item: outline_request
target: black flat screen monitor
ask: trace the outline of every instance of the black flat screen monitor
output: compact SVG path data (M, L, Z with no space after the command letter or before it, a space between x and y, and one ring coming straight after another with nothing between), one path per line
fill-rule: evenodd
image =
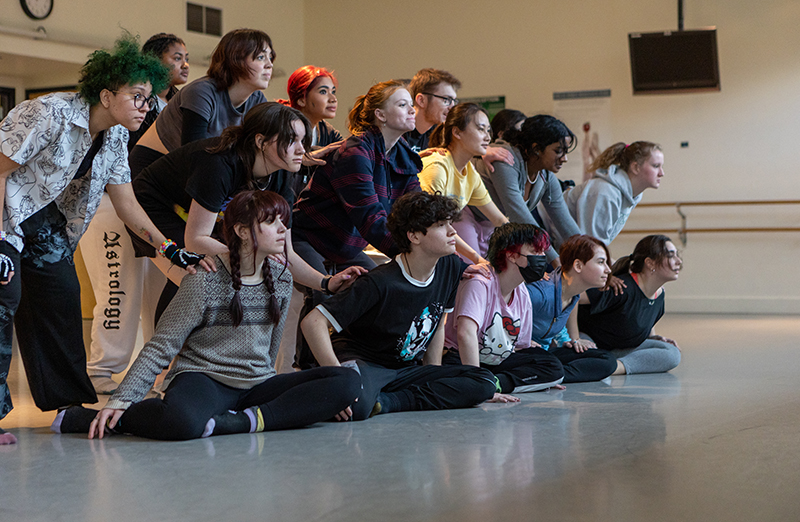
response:
M629 43L633 88L633 94L707 91L712 90L720 91L720 85L716 33L716 29L649 33L629 33Z

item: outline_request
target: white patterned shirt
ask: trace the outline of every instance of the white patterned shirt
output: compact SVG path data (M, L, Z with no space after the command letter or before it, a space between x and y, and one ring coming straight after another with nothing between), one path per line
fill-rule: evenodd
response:
M73 252L95 213L107 184L122 184L131 182L127 153L128 130L119 124L105 131L102 146L93 160L90 172L78 179L73 179L77 170L92 144L89 128L90 105L77 93L54 93L18 104L0 124L0 152L22 166L11 173L7 180L3 216L3 229L7 234L7 241L21 252L24 245L21 223L54 200L67 221L67 234Z

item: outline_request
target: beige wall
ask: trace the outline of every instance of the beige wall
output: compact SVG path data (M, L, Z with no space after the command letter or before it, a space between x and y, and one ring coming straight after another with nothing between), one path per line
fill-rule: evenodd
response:
M267 93L269 98L283 97L287 75L301 64L312 63L335 69L340 81L341 108L334 125L344 131L344 118L356 95L364 93L372 83L394 77L410 77L421 67L447 68L464 82L461 96L506 95L507 105L530 113L553 111L552 92L610 88L613 136L601 137L603 146L615 140L649 139L663 144L667 176L658 191L646 191L644 201L736 200L741 199L799 199L795 145L800 102L800 40L795 36L800 4L793 0L767 0L757 3L741 0L694 0L686 4L686 28L718 26L722 91L715 93L632 97L626 33L676 28L676 2L507 0L488 3L475 1L409 0L403 2L254 0L218 1L211 6L223 8L223 30L247 26L265 29L273 38L283 76L276 77ZM800 236L796 233L778 234L691 234L685 250L686 267L679 282L669 284L669 310L787 313L800 313L800 282L794 274L794 259L800 256ZM0 53L22 48L39 58L81 62L90 48L110 45L124 27L145 37L160 31L175 32L185 38L194 64L192 78L200 76L217 38L188 34L184 29L184 3L147 0L133 3L74 0L57 2L52 16L43 22L28 21L15 1L3 0L0 25L31 29L44 25L53 41L67 41L74 45L47 45L0 34ZM690 226L778 225L800 226L799 208L689 210ZM627 228L678 227L673 212L636 210ZM0 63L0 84L46 86L48 76L25 79L7 76ZM620 236L611 247L616 256L632 251L636 238ZM64 82L64 74L52 79L56 85ZM690 141L690 148L680 149L680 141Z
M190 80L202 76L205 72L212 51L218 41L217 37L190 33L185 30L185 2L157 0L142 0L135 2L84 0L57 1L50 17L43 21L33 21L26 17L16 0L0 0L0 26L29 30L44 26L49 38L44 42L0 34L0 54L7 53L75 63L74 74L51 75L26 72L24 77L15 77L25 88L61 85L71 77L75 84L79 68L91 51L97 48L109 48L125 29L145 40L151 35L160 32L172 32L186 40L192 66ZM223 32L242 27L250 27L265 30L272 37L278 56L274 85L266 91L270 98L281 96L289 73L304 63L302 3L290 0L199 1L197 3L223 9ZM13 82L4 74L0 60L0 85L6 85ZM17 100L23 99L24 92L17 92Z
M553 111L552 92L610 88L613 137L603 137L601 144L648 139L663 144L666 176L659 191L646 191L644 201L800 199L796 145L800 110L800 39L796 38L800 3L790 0L742 1L694 0L685 4L686 29L717 25L722 89L720 93L632 96L626 33L676 29L676 2L590 1L565 0L561 2L498 0L491 3L434 0L374 3L363 0L341 0L333 12L325 1L306 1L306 60L336 69L340 82L341 109L335 124L340 129L356 95L364 93L372 83L394 77L410 77L421 67L445 68L463 80L462 96L506 95L507 106L531 113ZM675 311L702 311L800 313L800 281L793 267L800 254L800 233L689 235L681 281L668 285L668 309ZM691 226L800 226L800 205L789 209L689 210ZM678 227L676 213L637 210L631 218L627 228ZM638 238L620 236L611 247L616 256L629 253ZM680 141L689 141L689 148L679 148Z

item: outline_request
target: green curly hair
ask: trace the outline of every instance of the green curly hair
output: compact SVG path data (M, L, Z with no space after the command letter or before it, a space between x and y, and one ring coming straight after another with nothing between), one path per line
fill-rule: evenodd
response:
M161 92L169 86L170 76L170 71L158 58L148 54L142 54L136 37L128 34L117 40L112 51L98 50L92 53L89 59L80 71L80 78L78 88L81 95L91 106L100 102L100 93L105 89L115 91L127 84L150 83L154 93Z

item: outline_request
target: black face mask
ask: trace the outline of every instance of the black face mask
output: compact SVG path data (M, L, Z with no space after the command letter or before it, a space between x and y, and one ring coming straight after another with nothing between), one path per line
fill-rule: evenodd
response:
M527 255L526 257L528 261L528 266L519 268L520 273L524 279L525 283L533 283L542 279L543 275L544 275L547 263L545 255Z

